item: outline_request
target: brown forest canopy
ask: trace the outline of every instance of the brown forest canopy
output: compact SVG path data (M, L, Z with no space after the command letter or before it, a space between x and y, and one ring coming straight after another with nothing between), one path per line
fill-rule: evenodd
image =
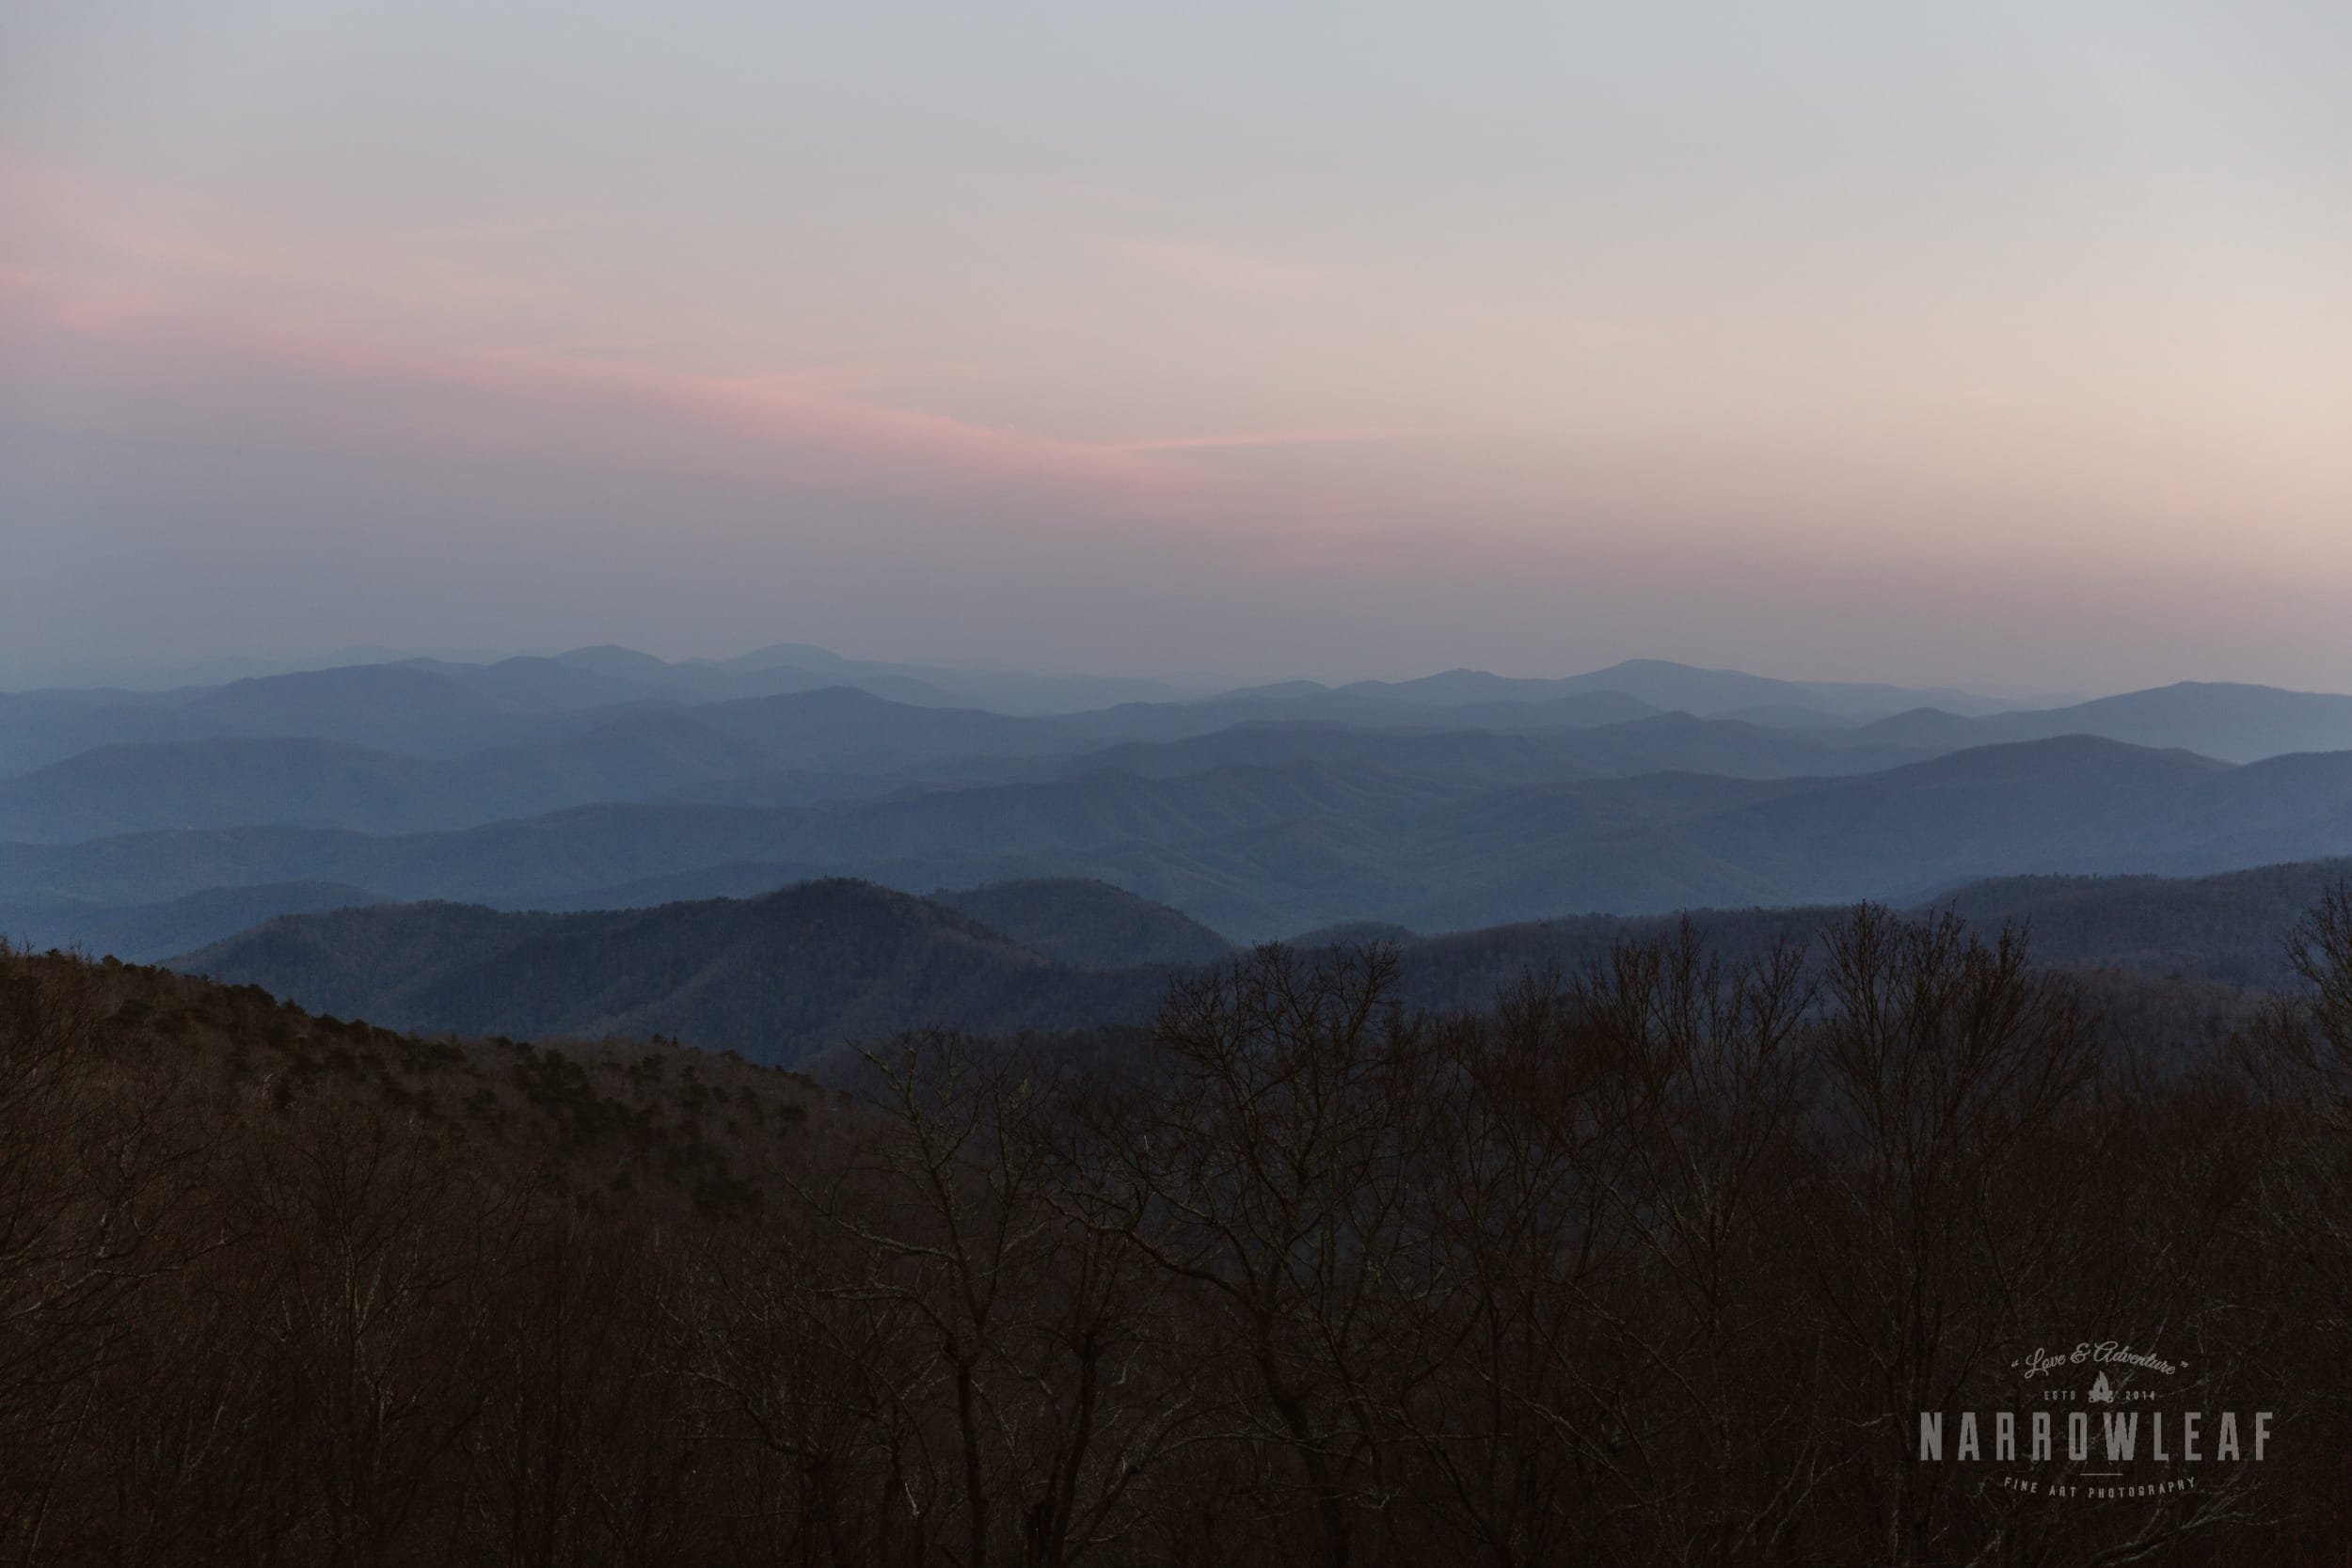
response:
M2146 1053L2094 1015L2112 999L1955 924L1856 911L1818 943L1713 958L1689 932L1624 945L1568 978L1518 982L1477 1009L1408 1009L1392 951L1261 952L1176 981L1150 1029L1009 1042L919 1032L869 1049L854 1094L660 1041L553 1045L400 1036L164 972L0 953L0 1548L20 1561L1050 1563L2007 1563L2309 1561L2352 1536L2342 1480L2352 1410L2344 1351L2352 1300L2352 902L2336 894L2301 928L2299 983L2210 1050ZM2265 1459L2196 1466L2193 1491L2098 1502L2006 1491L1985 1467L1915 1463L1917 1412L2012 1409L2026 1353L2111 1336L2178 1359L2185 1407L2276 1412Z

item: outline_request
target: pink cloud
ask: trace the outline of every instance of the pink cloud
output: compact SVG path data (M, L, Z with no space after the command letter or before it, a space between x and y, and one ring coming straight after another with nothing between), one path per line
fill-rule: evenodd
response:
M926 476L936 484L977 476L1086 487L1110 499L1164 499L1195 486L1185 472L1119 447L1069 440L858 400L777 376L740 378L702 375L620 361L527 350L414 349L355 335L332 336L264 322L189 318L155 299L110 286L72 286L20 275L0 277L0 319L91 346L287 372L320 381L466 390L540 409L631 414L772 449L812 449L899 469L899 479Z
M538 303L530 288L447 263L344 241L227 239L158 219L115 191L0 154L0 195L27 243L13 247L39 260L0 271L0 315L16 325L134 354L192 356L349 381L469 390L542 408L620 410L772 448L818 450L951 483L961 475L1086 487L1107 499L1156 503L1198 486L1198 478L1126 444L1090 442L984 423L855 395L860 383L886 382L904 371L864 372L835 364L748 375L701 373L584 352L529 346L475 347L441 319L453 299L497 309Z
M629 331L604 302L552 295L528 279L499 276L444 253L447 233L306 234L259 230L209 211L199 220L138 189L89 181L0 150L0 201L14 263L0 273L0 320L107 354L118 388L145 361L215 366L224 387L238 368L403 393L401 420L371 429L363 398L338 413L331 391L200 400L181 418L241 439L305 440L304 431L405 451L421 438L466 450L548 443L614 463L678 461L675 435L696 436L703 457L734 464L746 450L771 467L800 455L846 461L865 479L890 488L950 492L969 483L1078 492L1090 506L1217 525L1247 512L1254 481L1184 459L1187 453L1382 442L1428 434L1392 429L1306 428L1121 440L1082 439L933 412L891 391L988 373L988 367L842 364L834 355L746 373L692 365L693 344ZM1300 287L1328 274L1186 242L1132 242L1132 258L1201 286L1251 293ZM577 323L592 319L618 347L578 347ZM479 401L433 410L435 389L476 394Z

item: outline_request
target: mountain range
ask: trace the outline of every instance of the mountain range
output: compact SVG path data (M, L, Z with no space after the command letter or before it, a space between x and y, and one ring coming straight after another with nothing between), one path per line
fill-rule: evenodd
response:
M911 893L1057 879L1104 883L1168 907L1224 940L1249 942L1364 921L1437 933L1576 914L1926 898L1977 878L2038 874L2196 874L2352 852L2352 697L2192 684L2040 709L1944 689L1789 681L1643 659L1555 680L1456 670L1413 681L1281 684L1201 696L1137 683L1032 680L992 711L954 690L955 671L843 658L799 643L730 660L669 662L614 646L481 663L422 658L252 678L202 689L0 693L0 930L27 941L157 957L199 946L271 916L380 901L454 900L511 911L587 911L759 895L811 879L849 876Z
M1234 767L1373 769L1454 785L1507 785L1674 770L1767 778L1859 772L1934 754L1931 751L1666 715L1589 727L1505 732L1484 729L1375 729L1308 721L1248 721L1180 739L1104 743L1059 720L1007 718L976 710L911 707L849 689L628 714L581 731L453 756L415 755L313 737L215 737L102 746L0 783L0 841L68 843L140 832L273 825L391 834L457 829L605 802L782 806L875 799L916 788L1052 781L1103 771L1163 781Z
M1067 716L1072 737L1169 739L1248 720L1316 720L1378 726L1537 728L1613 722L1674 710L1710 718L1772 707L1836 722L1925 707L1992 714L2011 705L1957 691L1791 683L1647 660L1563 680L1518 680L1462 670L1402 684L1367 682L1334 688L1305 681L1203 696L1165 682L1112 678L1019 676L848 659L805 644L782 644L726 661L665 661L622 647L595 647L475 665L434 657L356 664L156 691L105 689L0 692L0 779L26 772L100 746L214 738L309 736L409 754L445 756L583 732L647 708L680 709L850 687L905 706L980 709L1012 718Z
M1040 782L906 790L878 799L787 807L603 804L455 831L387 835L289 825L151 832L65 844L0 843L0 886L12 909L156 903L216 888L334 881L393 899L454 898L512 908L600 908L752 892L822 874L856 876L912 891L1039 877L1091 877L1169 905L1235 940L1257 940L1362 918L1440 931L1573 912L1654 913L1685 907L1919 899L1969 878L2042 872L2192 874L2352 852L2352 753L2291 756L2235 767L2194 755L2074 736L1981 748L1857 775L1757 779L1683 771L1520 784L1320 762L1221 767L1168 779L1107 768Z

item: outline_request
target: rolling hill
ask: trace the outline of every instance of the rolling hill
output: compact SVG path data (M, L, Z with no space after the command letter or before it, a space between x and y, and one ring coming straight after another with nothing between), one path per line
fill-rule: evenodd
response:
M920 898L861 882L822 879L758 896L553 916L437 903L339 910L277 918L176 959L175 968L285 995L314 1011L412 1028L531 1037L658 1033L786 1066L907 1028L941 1026L995 1035L1146 1022L1174 976L1232 955L1222 939L1179 914L1103 884L1060 880L1000 884ZM2039 962L2138 977L2102 985L2122 1030L2152 1029L2171 1044L2218 1036L2244 1015L2248 988L2293 988L2283 939L2327 889L2352 875L2352 858L2192 879L2029 877L1971 882L1919 909L1953 911L1987 936L2008 926L2026 930ZM1388 942L1402 951L1406 1000L1436 1009L1483 1006L1531 974L1574 979L1621 943L1654 942L1686 919L1712 955L1737 962L1787 943L1807 949L1847 907L1823 905L1770 909L1707 908L1649 916L1589 915L1510 924L1431 937L1366 922L1303 935L1303 946Z
M829 1047L925 1026L1046 1031L1150 1019L1168 985L1166 969L1084 970L1054 962L943 905L850 880L807 882L763 898L575 914L521 914L430 902L277 920L184 957L174 967L230 983L253 983L319 1012L403 1026L518 1037L660 1035L771 1065L791 1065Z
M1194 965L1216 961L1233 952L1232 943L1181 912L1099 881L1076 878L993 883L971 889L933 892L930 901L958 911L1056 962L1082 968L1110 969L1145 965Z
M2174 975L2249 988L2294 989L2298 983L2286 956L2286 936L2328 890L2352 879L2352 858L2269 865L2200 878L2023 876L1968 883L1932 901L1984 927L2010 922L2029 928L2036 957L2054 964L2110 966L2148 974Z
M183 710L152 694L105 689L0 693L0 779L47 766L98 747L203 738L222 734L223 726L217 721Z

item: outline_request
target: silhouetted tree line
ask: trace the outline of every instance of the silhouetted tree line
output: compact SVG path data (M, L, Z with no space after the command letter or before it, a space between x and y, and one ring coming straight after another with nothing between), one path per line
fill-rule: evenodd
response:
M453 1066L458 1046L304 1023L262 1001L59 958L0 955L0 1550L19 1562L1071 1564L1994 1564L2341 1562L2352 1523L2352 896L2339 891L2296 933L2302 989L2197 1060L2119 1048L2070 978L2032 968L2021 942L1862 909L1817 948L1718 963L1689 935L1625 948L1582 974L1530 977L1478 1012L1407 1011L1392 953L1257 954L1175 987L1149 1039L1076 1053L930 1034L902 1037L866 1058L864 1111L787 1115L646 1057L708 1135L686 1156L651 1110L550 1054L516 1047L499 1093L552 1119L518 1120ZM1917 1412L2025 1407L2015 1363L2029 1351L2114 1337L2185 1363L2165 1406L2277 1412L2265 1459L2177 1466L2193 1491L2108 1502L2008 1490L1991 1466L1916 1460ZM209 1046L168 1046L217 1002Z

